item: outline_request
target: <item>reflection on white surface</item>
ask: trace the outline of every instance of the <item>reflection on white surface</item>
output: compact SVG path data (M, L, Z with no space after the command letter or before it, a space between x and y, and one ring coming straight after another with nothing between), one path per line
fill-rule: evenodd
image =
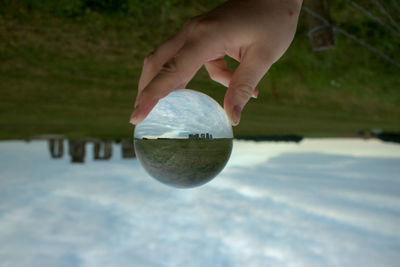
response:
M373 140L306 139L299 144L283 143L257 143L245 141L235 141L232 158L223 172L209 184L193 190L179 190L166 187L148 177L135 160L122 160L117 152L112 161L94 162L89 152L84 165L69 164L69 159L51 160L48 154L47 142L0 142L0 257L2 266L398 266L400 246L400 146ZM120 146L114 145L114 150L118 151Z
M145 120L136 125L135 130L135 138L140 139L144 137L152 139L157 138L188 138L189 134L204 134L209 133L215 138L233 138L232 128L227 117L225 112L219 104L212 98L200 92L186 89L174 90L166 97L161 99Z

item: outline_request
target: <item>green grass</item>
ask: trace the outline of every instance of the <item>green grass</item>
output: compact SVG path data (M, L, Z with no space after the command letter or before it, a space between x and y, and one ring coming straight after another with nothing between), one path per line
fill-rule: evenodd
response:
M135 139L134 142L136 154L142 165L146 169L148 173L161 182L167 184L178 187L191 187L198 186L207 182L216 176L225 166L230 156L232 149L232 139L224 138L218 138L209 140L203 139L198 140L188 139L170 139L158 140L156 139L150 140Z
M125 138L132 135L133 127L127 122L132 109L143 58L160 43L176 32L187 19L216 5L218 1L188 1L181 5L179 1L149 1L154 4L139 5L137 1L130 1L131 8L123 12L119 9L81 7L72 12L64 10L63 5L34 6L19 1L7 0L8 4L0 8L0 139L28 138L42 134L63 134L69 137ZM260 93L258 100L251 100L244 111L240 125L234 128L235 136L248 136L292 134L311 136L346 136L354 134L355 129L380 128L389 131L400 131L400 69L381 59L367 50L342 36L338 36L336 49L322 52L312 52L306 34L308 30L304 13L300 19L298 32L292 45L282 59L274 65L259 85ZM392 36L361 15L348 8L342 8L343 1L339 1L332 6L332 14L338 25L361 36L398 60L399 38ZM207 93L221 103L226 89L209 79L203 68L187 87ZM230 67L238 64L230 60Z

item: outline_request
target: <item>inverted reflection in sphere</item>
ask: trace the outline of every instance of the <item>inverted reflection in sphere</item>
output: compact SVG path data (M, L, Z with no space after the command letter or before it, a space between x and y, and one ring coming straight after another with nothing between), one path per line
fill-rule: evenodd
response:
M233 134L231 126L225 112L217 102L203 93L186 89L172 91L166 98L161 99L145 120L135 126L134 140L136 155L144 169L153 177L161 182L172 186L184 188L199 186L211 180L224 168L231 154Z

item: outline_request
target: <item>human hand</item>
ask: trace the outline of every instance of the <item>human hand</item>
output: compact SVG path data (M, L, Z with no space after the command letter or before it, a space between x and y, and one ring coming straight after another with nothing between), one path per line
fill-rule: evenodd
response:
M272 65L282 56L289 46L294 36L301 7L302 0L230 0L210 12L191 19L185 24L181 31L161 45L152 53L145 58L141 76L139 80L138 91L135 103L135 108L130 118L130 123L135 124L143 120L150 112L160 99L169 94L172 90L184 88L200 68L204 64L211 78L228 88L224 100L224 108L232 125L237 125L240 120L242 109L252 96L257 98L258 92L256 88L258 83ZM237 60L241 63L234 72L229 70L224 59L225 54Z

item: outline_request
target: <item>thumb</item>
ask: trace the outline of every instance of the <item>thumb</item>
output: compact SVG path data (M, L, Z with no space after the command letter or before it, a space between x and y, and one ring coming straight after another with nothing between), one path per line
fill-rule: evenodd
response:
M254 91L258 83L268 70L272 63L267 57L264 49L249 48L242 57L240 64L233 75L224 99L224 108L233 126L238 125L241 115L242 110L251 97L254 95Z

